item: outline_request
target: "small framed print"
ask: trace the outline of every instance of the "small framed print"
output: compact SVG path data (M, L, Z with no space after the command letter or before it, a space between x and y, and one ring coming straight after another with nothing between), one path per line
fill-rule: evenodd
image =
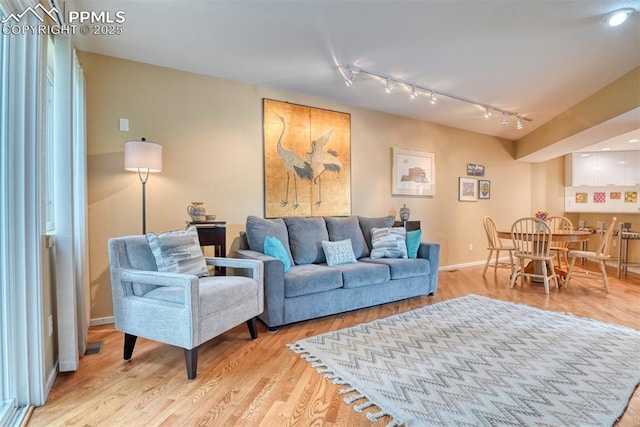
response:
M469 163L468 165L467 163L467 175L472 176L478 176L483 177L485 174L485 169L484 165L476 164Z
M478 185L478 198L481 199L490 199L491 189L491 185L489 180L479 180Z
M459 201L470 202L476 202L478 198L478 180L475 178L459 177Z

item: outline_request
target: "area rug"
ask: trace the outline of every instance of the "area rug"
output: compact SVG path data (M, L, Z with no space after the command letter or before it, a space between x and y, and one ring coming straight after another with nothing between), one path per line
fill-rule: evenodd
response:
M474 295L468 295L353 327L300 340L288 346L334 383L345 385L339 392L346 395L345 401L360 413L371 406L366 415L372 422L387 414L393 419L389 425L424 426L438 425L473 426L610 426L620 417L640 380L640 331L578 317Z

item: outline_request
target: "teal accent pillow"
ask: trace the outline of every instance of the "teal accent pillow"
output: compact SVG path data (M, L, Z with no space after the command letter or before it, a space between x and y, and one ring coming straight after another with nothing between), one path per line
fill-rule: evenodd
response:
M417 258L417 253L421 242L422 230L421 229L417 230L406 232L406 242L408 257L411 258Z
M291 266L291 262L287 251L282 242L278 238L270 236L266 236L264 240L264 254L270 256L277 258L284 264L284 272L287 272Z
M345 264L357 263L352 246L351 239L340 240L342 241L333 242L322 240L322 246L328 266L335 266Z

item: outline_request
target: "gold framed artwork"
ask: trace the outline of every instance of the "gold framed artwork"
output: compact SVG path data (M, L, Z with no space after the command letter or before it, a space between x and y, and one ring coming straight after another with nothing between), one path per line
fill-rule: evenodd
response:
M328 216L351 215L351 189L350 114L273 100L264 98L263 104L264 172L265 200L265 218L293 216Z
M425 152L392 147L392 156L393 160L392 173L392 195L433 196L435 196L436 180L435 157L435 153Z

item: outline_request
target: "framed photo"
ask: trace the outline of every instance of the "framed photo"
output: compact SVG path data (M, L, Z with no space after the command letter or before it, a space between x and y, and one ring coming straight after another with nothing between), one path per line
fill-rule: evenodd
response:
M470 202L476 202L478 198L478 180L475 178L459 177L459 201Z
M491 189L491 185L489 180L479 180L478 185L478 198L481 199L490 199Z
M393 168L392 173L392 195L435 196L436 176L435 153L410 150L392 147Z
M483 165L469 163L468 165L467 163L467 175L472 176L478 176L483 177L485 174L485 166Z

